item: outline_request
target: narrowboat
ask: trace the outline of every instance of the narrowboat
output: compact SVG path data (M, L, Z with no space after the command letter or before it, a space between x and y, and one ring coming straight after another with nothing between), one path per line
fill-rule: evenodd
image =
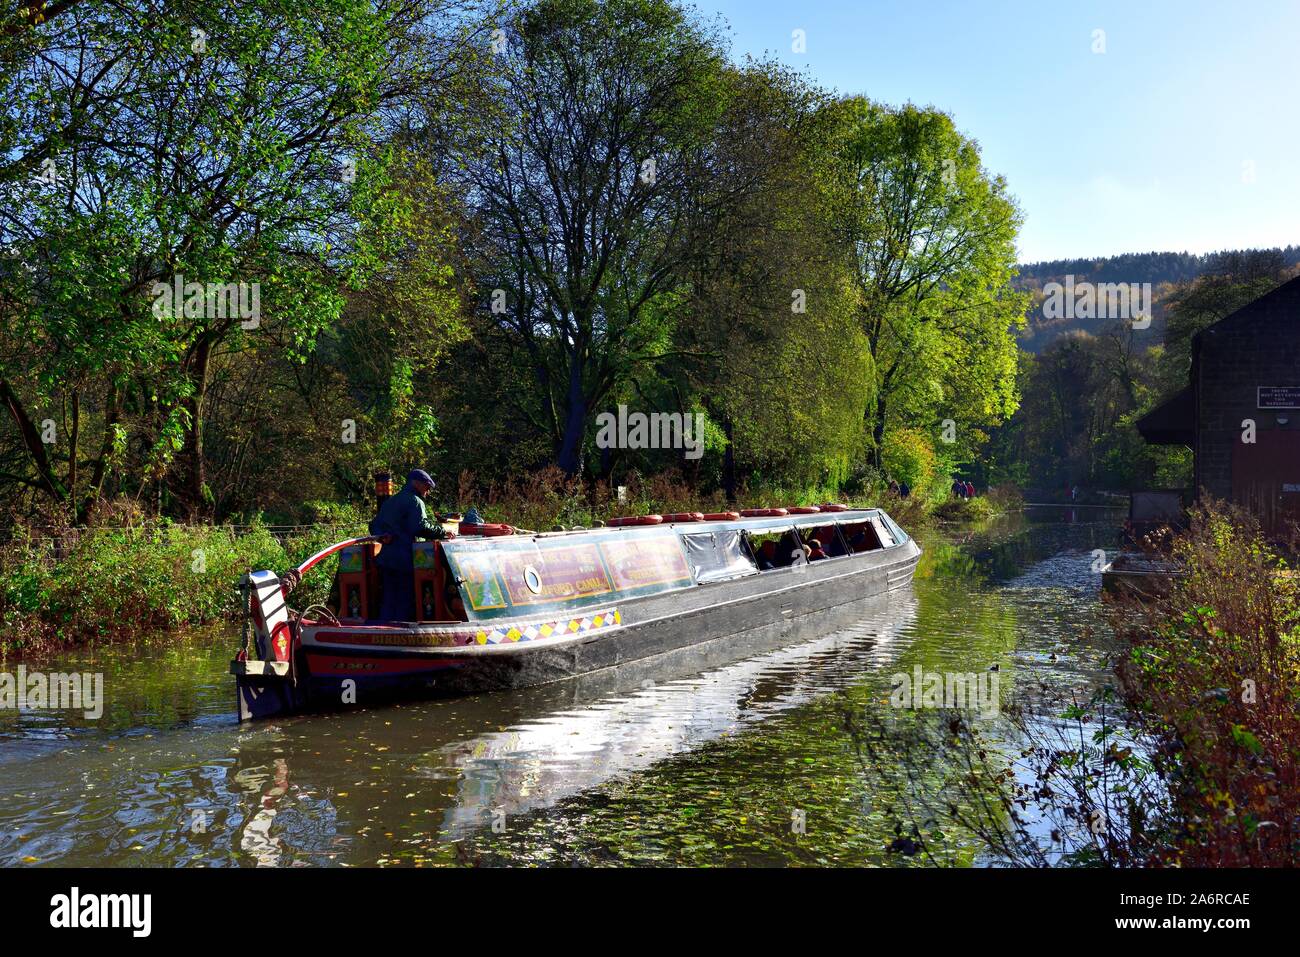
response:
M922 550L882 509L850 509L831 503L821 506L627 517L596 528L534 533L499 525L457 525L455 537L413 545L417 622L375 621L379 605L377 555L383 544L373 538L350 539L325 548L282 576L272 571L251 571L241 582L247 610L242 647L232 664L241 721L296 712L366 706L395 696L464 694L556 682L708 642L764 644L775 638L797 642L851 623L857 604L908 585ZM303 576L336 555L337 567L330 603L292 612L287 600Z

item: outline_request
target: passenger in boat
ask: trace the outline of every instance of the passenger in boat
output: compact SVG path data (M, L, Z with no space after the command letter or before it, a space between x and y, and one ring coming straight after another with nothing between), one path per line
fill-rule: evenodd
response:
M793 530L783 533L776 548L776 554L774 562L775 567L789 567L796 563L800 557L806 560L806 552L805 547Z
M805 546L808 550L808 560L813 561L824 559L828 557L821 542L818 539L814 538Z
M406 483L401 491L384 501L377 516L370 523L370 534L385 537L377 559L381 573L382 591L380 619L386 621L416 621L413 549L415 538L442 539L450 536L440 525L430 523L424 499L436 485L424 470L414 469L408 474Z
M759 551L759 559L758 563L760 571L770 570L776 567L776 542L770 539L762 544Z
M869 541L864 530L860 530L853 535L849 543L854 553L866 551L870 549Z

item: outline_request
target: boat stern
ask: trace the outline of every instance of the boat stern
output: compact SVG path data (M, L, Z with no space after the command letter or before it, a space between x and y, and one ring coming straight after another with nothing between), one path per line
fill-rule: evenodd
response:
M279 576L269 571L256 571L244 575L238 586L244 595L246 612L241 649L230 664L230 672L236 679L238 716L241 721L272 717L297 711L303 703L293 665L296 640L288 615L287 588ZM249 639L250 625L253 633L251 643Z

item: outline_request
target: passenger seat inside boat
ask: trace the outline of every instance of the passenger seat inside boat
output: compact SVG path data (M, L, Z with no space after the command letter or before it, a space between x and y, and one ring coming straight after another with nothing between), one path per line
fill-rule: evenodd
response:
M772 533L746 534L747 546L760 572L768 571L789 566L793 561L791 552L793 548L802 547L791 530L780 534Z

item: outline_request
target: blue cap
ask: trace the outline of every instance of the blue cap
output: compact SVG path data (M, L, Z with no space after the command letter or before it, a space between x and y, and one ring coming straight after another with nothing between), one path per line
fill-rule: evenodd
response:
M419 481L426 483L432 486L436 484L428 473L420 469L412 469L407 476L407 484Z

